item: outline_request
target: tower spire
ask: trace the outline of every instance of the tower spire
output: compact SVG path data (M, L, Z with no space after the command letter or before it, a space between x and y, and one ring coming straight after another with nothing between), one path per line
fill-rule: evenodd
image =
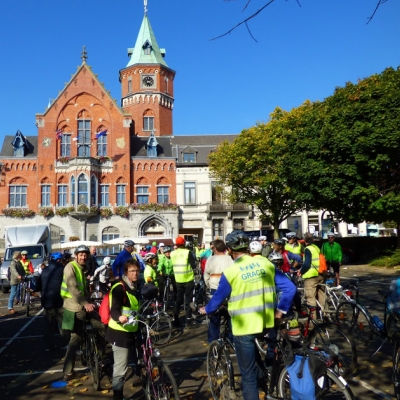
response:
M144 0L144 15L147 15L148 8L147 7L147 0Z

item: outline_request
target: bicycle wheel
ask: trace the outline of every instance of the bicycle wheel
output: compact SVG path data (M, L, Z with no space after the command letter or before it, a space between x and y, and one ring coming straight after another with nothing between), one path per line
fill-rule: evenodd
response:
M100 378L101 380L100 371L100 363L94 334L88 334L89 340L88 339L89 345L87 355L88 366L90 370L91 375L93 384L95 390L100 390Z
M372 340L374 333L374 327L367 313L364 309L357 305L354 310L355 312L355 322L353 326L352 333L354 337L365 344L368 344Z
M332 369L340 375L347 376L356 370L357 366L357 351L353 339L342 330L340 328L337 324L327 322L327 323L316 324L306 339L310 347L316 349L324 351L330 355L335 363Z
M356 322L356 313L355 309L356 307L354 303L345 301L339 304L337 310L336 315L336 319L341 327L346 330L351 331L353 328Z
M151 332L153 339L153 343L157 345L165 344L170 340L172 333L172 324L170 316L164 312L157 316L155 320L151 326Z
M318 398L337 400L343 399L350 400L355 399L355 398L350 388L345 380L334 372L328 369L325 377L324 382L318 381L318 384L322 383L323 387L320 386L322 390ZM281 399L291 399L290 384L290 378L286 368L283 368L278 380L278 397Z
M20 292L20 296L21 306L24 306L25 304L26 299L25 298L26 291L25 284L21 284Z
M400 339L400 316L396 314L390 314L387 319L386 326L386 331L389 339L392 340L396 340L396 341Z
M238 397L236 393L233 368L229 354L226 350L223 342L219 340L215 340L210 345L207 355L207 372L211 393L214 399L215 400L221 400L237 399Z
M395 343L393 355L393 374L392 378L394 386L394 392L397 400L400 400L400 342L396 341Z
M26 299L25 301L26 311L26 316L29 316L30 304L31 299L30 298L31 294L29 288L29 286L26 290L26 297L25 295Z
M151 400L172 399L179 400L180 398L178 386L172 373L168 366L164 364L163 360L158 360L156 364L152 368L152 373L147 375L146 380L146 391L145 389L147 399Z

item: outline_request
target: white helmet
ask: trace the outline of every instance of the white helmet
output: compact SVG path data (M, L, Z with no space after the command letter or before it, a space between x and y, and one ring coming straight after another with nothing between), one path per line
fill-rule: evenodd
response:
M109 265L111 262L111 258L109 257L104 257L103 262L105 265Z
M273 252L268 255L268 259L272 262L281 261L283 261L283 257L281 253L277 252Z
M252 241L249 245L250 253L261 253L262 251L262 246L260 242L258 241Z
M261 236L257 239L260 241L262 240L265 241L267 240L267 237L265 236Z

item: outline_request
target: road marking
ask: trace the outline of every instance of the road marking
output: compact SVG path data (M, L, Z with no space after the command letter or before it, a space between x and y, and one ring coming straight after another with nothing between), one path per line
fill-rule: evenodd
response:
M44 309L43 308L32 318L9 340L6 343L1 349L0 347L0 355L18 336L42 313Z
M30 336L21 336L18 338L19 340L22 339L27 339L38 338L42 338L45 336L43 335L34 335ZM11 338L6 338L0 337L0 340L8 340ZM55 334L55 336L60 336L60 334Z
M42 374L48 374L63 373L63 371L62 369L59 369L55 370L36 371L26 372L11 373L5 374L0 374L0 378L5 377L22 376ZM74 371L82 372L88 369L87 367L82 367L78 368L74 368Z
M33 317L18 317L14 316L9 318L3 319L0 318L0 324L1 322L12 321L19 321L25 319L30 319ZM45 316L41 315L37 318L42 318ZM38 313L39 315L39 312Z
M365 382L357 378L352 378L351 380L359 384L369 391L371 391L377 395L383 398L387 399L392 400L394 397L383 392L377 389Z

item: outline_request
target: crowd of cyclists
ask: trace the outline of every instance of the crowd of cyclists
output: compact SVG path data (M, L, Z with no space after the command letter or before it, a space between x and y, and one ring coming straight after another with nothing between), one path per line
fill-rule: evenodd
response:
M225 241L218 239L213 241L207 250L204 244L195 245L178 235L173 247L155 243L137 253L134 242L130 240L125 241L123 250L118 254L112 266L110 257L105 257L101 266L93 262L95 253L85 246L76 247L73 257L70 253L54 253L37 281L46 318L45 345L47 352L54 347L54 326L58 323L61 327L61 335L68 344L63 367L64 379L68 381L75 376L74 367L83 335L83 326L88 320L98 333L100 354L105 353L106 342L111 344L113 356L113 370L112 383L114 399L123 399L123 389L131 351L134 345L137 326L127 325L128 315L133 311L138 311L144 293L151 293L162 307L166 278L172 287L173 306L171 310L174 328L192 328L198 326L198 316L207 314L209 318L207 339L210 344L220 336L220 316L216 312L221 306L228 308L232 333L239 367L241 373L244 399L257 399L260 381L256 360L255 336L267 330L273 331L276 321L292 311L292 304L301 309L296 289L298 278L304 280L305 297L308 304L315 305L318 294L318 284L325 280L318 272L320 249L315 245L312 234L306 234L302 242L293 231L284 237L269 243L264 235L252 241L244 232L236 230L226 236ZM109 292L110 317L107 327L102 322L89 293L96 280L103 294ZM198 309L193 306L196 279L200 279L206 288L202 306ZM335 263L338 283L341 251L335 246L334 251L328 246L326 252L330 251L336 258L328 261ZM272 347L265 360L265 366L271 364L274 353ZM17 253L14 258L16 268L22 257ZM10 301L14 302L17 293L11 289ZM11 271L15 275L19 271Z

